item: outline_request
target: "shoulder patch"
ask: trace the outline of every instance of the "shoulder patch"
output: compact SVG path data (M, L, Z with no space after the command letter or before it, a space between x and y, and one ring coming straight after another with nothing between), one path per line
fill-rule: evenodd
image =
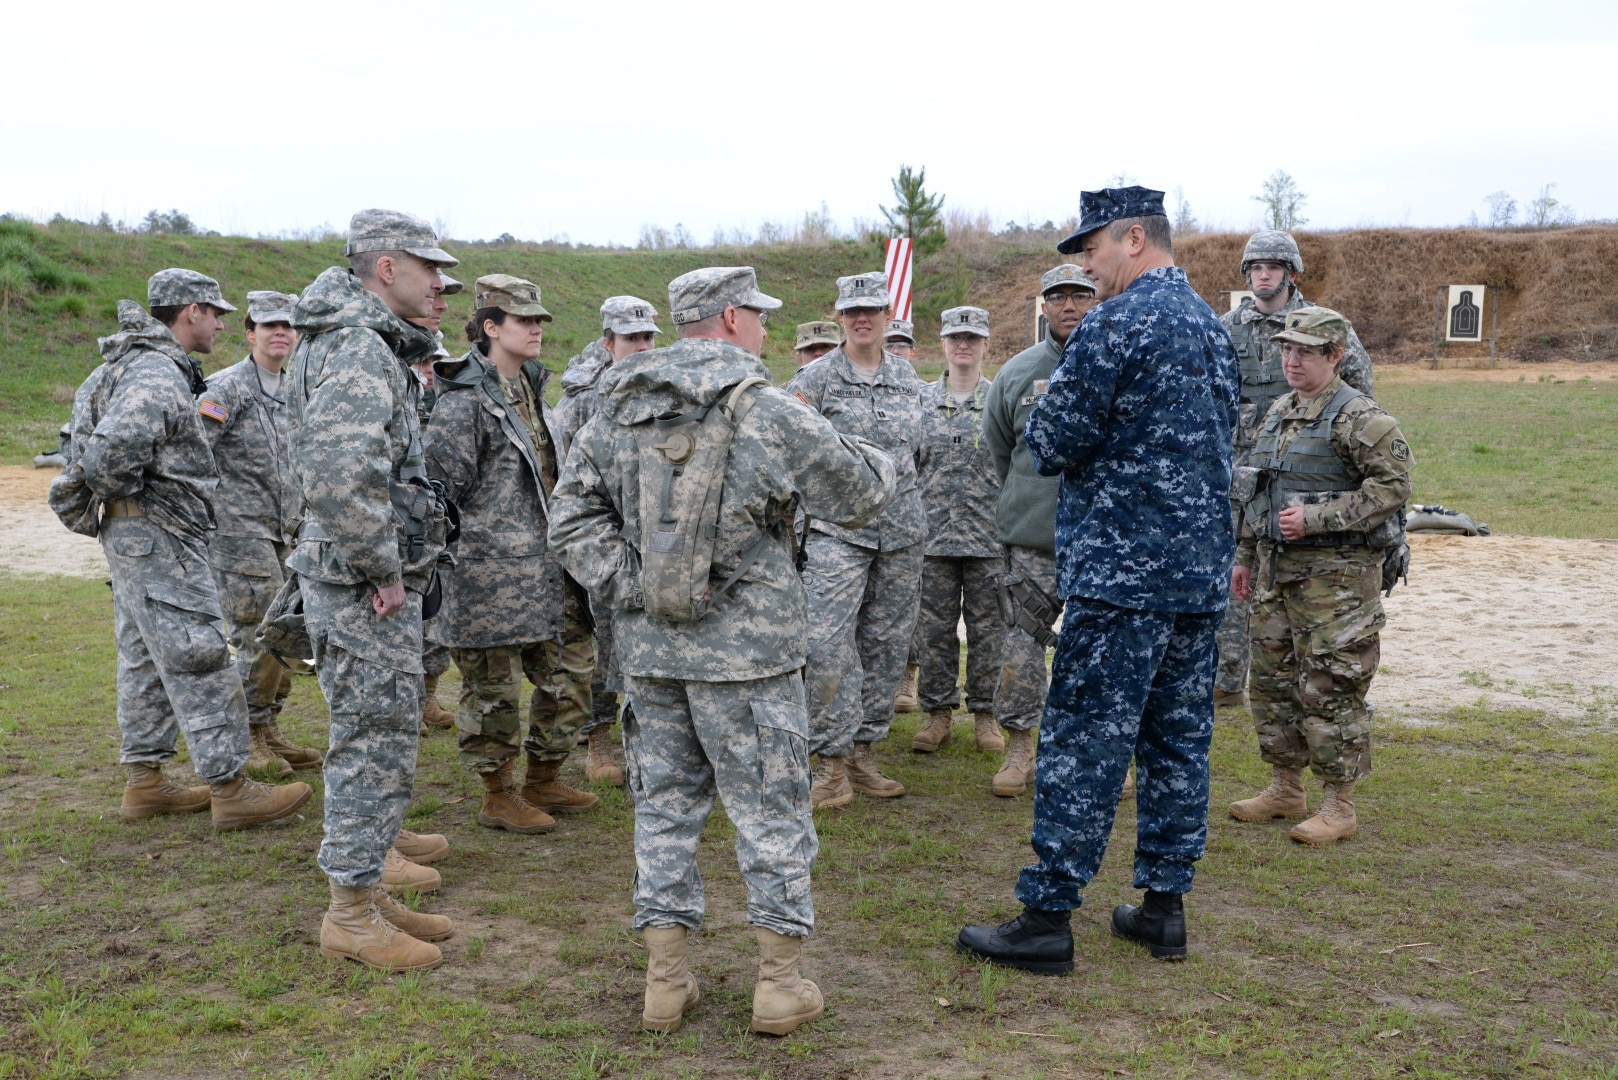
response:
M1355 437L1359 442L1367 446L1374 446L1397 427L1397 423L1395 419L1387 414L1380 412L1371 416Z
M201 416L222 423L226 422L230 413L224 405L206 398L201 398L198 403L198 411Z
M1410 457L1410 452L1408 444L1402 439L1394 439L1390 445L1390 453L1393 458L1398 461L1407 461Z

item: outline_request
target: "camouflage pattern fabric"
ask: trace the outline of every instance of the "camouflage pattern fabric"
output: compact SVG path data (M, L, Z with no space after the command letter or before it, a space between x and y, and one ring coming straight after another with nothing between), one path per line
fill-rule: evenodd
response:
M330 711L330 737L324 765L324 836L317 859L320 869L338 886L365 888L380 881L384 856L397 834L411 798L416 767L422 700L420 660L421 596L407 588L405 605L386 620L378 620L371 605L373 586L303 580L301 584L319 682Z
M917 465L918 484L927 519L926 555L998 559L1004 555L996 534L995 508L1002 484L986 438L985 407L993 383L982 377L969 400L958 406L950 396L946 374L923 387L921 394L922 425L919 430Z
M1112 829L1120 794L1133 756L1136 769L1136 840L1133 887L1171 893L1190 892L1195 864L1205 852L1209 784L1208 753L1213 727L1211 696L1218 612L1180 613L1127 609L1077 597L1067 603L1054 663L1052 690L1039 732L1032 844L1038 861L1022 870L1014 892L1022 904L1044 910L1078 909L1084 888L1099 869Z
M422 650L422 663L425 675L436 677L444 675L449 669L452 659L449 648L424 639Z
M434 367L437 400L424 439L428 473L461 509L461 532L454 566L440 569L444 604L429 627L429 639L459 649L486 649L507 645L523 646L560 637L562 611L562 573L548 552L546 499L556 471L554 446L543 420L532 416L532 403L544 413L543 388L547 371L536 360L526 363L519 375L529 383L529 421L509 398L495 366L475 348L457 360L439 360Z
M904 673L917 619L924 546L919 543L895 550L879 550L850 543L818 530L809 534L803 582L808 592L808 661L803 670L811 720L810 752L828 757L851 757L854 742L878 742L886 739L892 719L892 703Z
M594 665L590 638L586 631L566 642L555 639L524 645L512 645L483 649L454 649L450 650L463 679L456 716L459 758L473 772L488 773L516 757L519 747L542 760L565 760L575 746L579 732L590 716L590 675ZM522 738L519 714L521 683L523 676L535 687L529 701L529 725L526 739Z
M422 662L425 675L431 677L440 677L447 672L451 664L451 656L448 647L434 642L427 631L430 621L425 621L423 625ZM436 390L420 384L417 407L418 420L424 433L430 419L433 407L436 402ZM441 335L435 338L441 348ZM445 295L450 293L447 287Z
M619 706L618 696L625 690L623 678L614 657L612 624L613 610L592 596L588 604L595 654L591 680L591 716L579 733L586 735L600 727L612 724L618 720Z
M1222 693L1239 695L1247 689L1249 679L1251 598L1242 599L1232 595L1217 632L1216 638L1218 658L1216 667L1215 688Z
M238 309L223 299L219 283L215 279L191 270L182 268L168 268L154 273L148 280L148 306L176 306L192 304L211 305L224 314Z
M994 697L994 710L997 723L1009 730L1030 730L1038 724L1046 701L1049 684L1045 645L1037 640L1027 631L1011 623L1006 628L1001 649L1001 667ZM1052 612L1059 612L1063 604L1057 595L1055 560L1052 552L1008 544L1005 559L1005 578L1007 583L1020 582L1030 587Z
M980 558L927 555L923 561L918 618L914 635L920 663L918 704L923 712L945 707L956 709L961 705L959 623L964 617L967 643L966 676L966 708L972 712L992 710L1001 673L1002 647L1005 636L998 586L1005 566L1001 557Z
M202 543L194 538L174 535L144 517L109 518L103 523L101 541L111 570L118 663L118 720L122 743L120 762L160 765L174 758L178 733L184 732L193 767L204 780L216 784L228 780L242 768L248 755L247 708L240 679L229 658L225 626Z
M735 827L737 861L747 887L747 922L787 936L808 937L814 926L810 871L819 847L812 819L804 690L796 671L752 680L732 682L696 682L629 676L628 685L633 708L624 718L626 782L634 804L636 865L633 927L682 925L696 931L703 923L705 900L697 856L702 830L718 796Z
M595 385L600 376L612 363L611 354L601 339L597 338L569 361L561 377L562 396L552 410L552 424L561 459L565 461L577 434L595 413L597 404Z
M259 643L255 634L285 578L283 566L291 548L268 540L214 536L208 555L218 595L229 626L229 642L235 654L235 666L244 690L250 726L262 726L278 718L292 685L292 671Z

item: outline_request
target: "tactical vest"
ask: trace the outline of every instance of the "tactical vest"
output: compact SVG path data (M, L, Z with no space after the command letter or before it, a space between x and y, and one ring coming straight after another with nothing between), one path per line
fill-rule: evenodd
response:
M1235 432L1234 441L1238 449L1255 445L1247 434L1252 424L1265 417L1272 405L1290 390L1279 359L1269 366L1263 362L1266 343L1258 332L1259 321L1244 322L1231 327L1232 339L1238 356L1241 381L1239 402L1242 421Z
M639 479L640 537L625 537L639 548L643 609L651 617L675 623L696 623L719 606L725 594L760 557L774 534L764 530L736 556L736 568L716 589L711 583L724 479L734 434L755 400L748 392L768 381L755 375L739 382L723 399L687 413L635 424L634 433L640 460Z
M1244 517L1256 536L1281 544L1324 547L1359 546L1380 550L1403 542L1402 515L1396 514L1367 533L1334 532L1309 535L1300 540L1284 540L1278 525L1280 511L1290 506L1322 504L1353 492L1358 486L1331 444L1331 426L1346 404L1365 395L1344 383L1315 419L1298 432L1284 453L1279 452L1281 421L1279 413L1269 413L1251 452L1248 480L1256 489L1244 501Z

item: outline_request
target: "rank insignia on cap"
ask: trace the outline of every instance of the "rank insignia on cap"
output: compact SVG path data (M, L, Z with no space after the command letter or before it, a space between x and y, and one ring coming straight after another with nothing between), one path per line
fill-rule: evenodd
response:
M218 422L223 423L228 419L228 410L223 405L207 399L201 399L197 407L200 415Z

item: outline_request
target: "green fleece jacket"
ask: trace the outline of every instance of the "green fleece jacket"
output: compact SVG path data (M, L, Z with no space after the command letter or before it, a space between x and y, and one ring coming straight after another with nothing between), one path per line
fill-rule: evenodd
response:
M1000 543L1054 552L1054 522L1061 477L1039 476L1024 441L1024 426L1062 357L1063 343L1047 338L1013 357L1000 369L988 391L984 417L984 436L1002 485L996 506L996 528Z

